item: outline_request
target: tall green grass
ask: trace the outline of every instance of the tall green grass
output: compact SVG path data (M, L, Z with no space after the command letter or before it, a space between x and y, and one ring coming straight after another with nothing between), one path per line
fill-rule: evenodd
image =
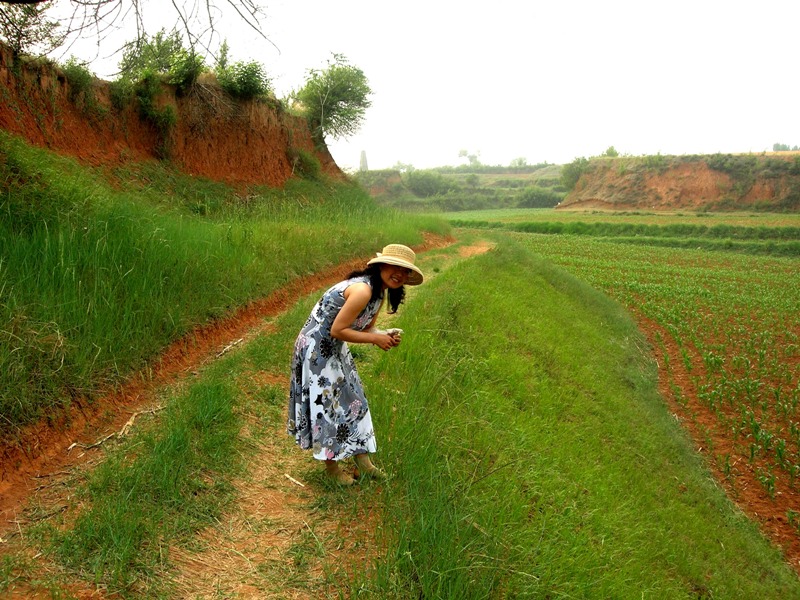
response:
M84 168L75 162L29 146L5 134L0 134L0 416L0 434L5 436L78 397L88 397L139 368L165 346L195 326L266 295L297 276L320 271L351 257L368 255L389 241L420 243L422 229L444 232L448 226L437 218L411 217L376 207L363 190L348 183L291 181L282 189L256 188L243 193L219 184L185 176L162 164L129 165L110 174Z
M444 273L422 287L396 323L407 331L402 346L377 360L366 377L378 433L380 460L395 475L383 493L383 540L388 554L375 564L371 579L358 582L366 596L377 598L786 598L800 595L800 583L780 555L736 509L716 485L657 393L655 365L635 324L617 304L505 238L498 249Z
M217 371L184 393L168 399L165 416L134 439L115 449L89 478L88 484L79 491L82 509L74 524L62 532L51 528L47 537L49 547L63 564L86 579L107 585L112 592L129 592L136 587L148 589L150 593L163 592L166 583L150 577L168 564L170 547L177 542L186 541L189 536L218 517L234 497L230 478L244 469L246 453L239 437L242 416L235 413L237 394L228 374Z

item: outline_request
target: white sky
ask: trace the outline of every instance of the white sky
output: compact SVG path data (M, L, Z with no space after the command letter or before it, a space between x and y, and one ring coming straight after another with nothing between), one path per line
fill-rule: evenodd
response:
M624 155L770 151L774 142L800 146L800 77L798 73L797 30L800 19L800 0L671 0L663 3L640 0L496 0L489 2L422 0L266 0L263 28L271 44L247 30L229 8L219 25L230 46L232 60L259 61L268 70L279 98L303 84L308 68L322 68L335 52L363 70L374 93L361 132L345 140L327 140L339 167L356 170L363 149L371 169L389 168L400 162L419 168L461 164L460 149L479 156L482 164L507 165L514 159L562 164L577 157L599 155L612 145ZM99 76L110 78L118 59L109 66L97 61L90 66ZM172 26L173 12L151 30ZM170 6L163 0L151 0L144 8L154 14L153 3Z

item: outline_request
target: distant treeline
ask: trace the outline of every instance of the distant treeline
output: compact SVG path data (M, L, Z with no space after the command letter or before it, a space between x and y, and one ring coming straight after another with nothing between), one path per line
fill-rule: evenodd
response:
M360 172L356 176L359 183L371 191L379 202L406 210L427 211L455 211L509 208L551 208L556 206L564 199L565 191L561 186L560 169L557 165L542 164L505 167L474 164L457 167L441 167L433 169L383 170ZM550 168L546 172L541 170L546 167Z

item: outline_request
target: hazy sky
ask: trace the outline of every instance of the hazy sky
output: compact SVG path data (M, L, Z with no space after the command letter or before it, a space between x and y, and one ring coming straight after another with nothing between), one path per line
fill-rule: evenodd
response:
M623 155L770 151L774 142L800 146L800 77L798 73L797 28L800 21L800 0L672 0L665 2L614 0L496 0L489 2L438 0L392 2L376 0L278 0L262 2L267 16L262 25L270 43L247 31L228 9L221 24L234 60L257 60L267 68L279 98L303 84L307 69L324 67L333 52L342 54L365 72L374 94L361 132L345 140L328 140L333 155L340 167L356 169L363 149L371 169L389 168L401 161L419 168L461 164L460 149L479 156L482 163L506 165L515 158L561 164L580 156L599 155L612 145ZM108 74L98 62L97 75Z

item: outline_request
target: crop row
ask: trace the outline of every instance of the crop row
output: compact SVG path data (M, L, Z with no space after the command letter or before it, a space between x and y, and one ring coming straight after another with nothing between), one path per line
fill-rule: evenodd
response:
M530 235L525 236L536 251L607 293L636 313L657 324L661 334L677 346L680 364L668 365L673 372L681 371L683 377L672 379L673 395L691 414L688 399L697 398L705 415L712 417L713 427L706 440L723 472L733 481L745 467L754 474L768 497L800 493L800 312L800 267L796 259L768 257L614 243L581 237Z

